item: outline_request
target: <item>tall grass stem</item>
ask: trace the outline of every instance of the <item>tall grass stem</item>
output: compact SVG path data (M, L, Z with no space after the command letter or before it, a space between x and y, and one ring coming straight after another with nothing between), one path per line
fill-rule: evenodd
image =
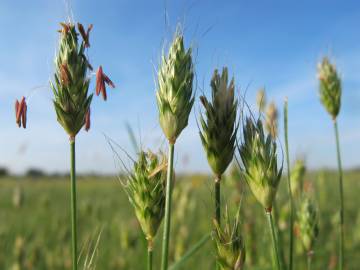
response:
M148 263L147 268L148 270L152 270L153 268L153 248L152 243L149 243L148 248Z
M220 224L221 216L221 188L220 184L221 180L221 176L216 176L215 181L215 218L218 223L219 224Z
M173 143L169 143L168 166L167 174L166 191L165 214L164 225L163 240L162 247L162 251L161 270L167 270L168 266L168 259L169 247L170 235L171 213L171 201L172 195L173 175L173 171L174 149L174 145Z
M73 267L72 268L73 270L77 270L77 225L76 192L76 177L75 156L75 137L71 137L70 140L70 151L71 169L70 173L71 181L71 216L72 238L72 263Z
M271 234L272 242L273 246L274 258L275 256L277 270L281 270L279 253L278 248L276 236L275 227L271 211L266 211L266 215L267 217L270 230Z
M339 136L338 126L336 120L334 120L334 128L336 141L337 155L338 170L339 180L340 201L340 238L339 263L339 269L342 270L344 267L344 205L343 184L343 176L342 165L340 149Z
M293 256L294 238L293 234L294 228L294 210L295 212L294 206L294 202L291 189L290 172L290 162L289 153L288 132L288 102L289 101L285 100L284 107L284 132L285 148L287 167L287 171L288 189L290 200L290 220L289 237L290 241L289 248L289 270L293 270Z
M309 254L307 256L307 270L311 270L312 262L312 256L313 255Z

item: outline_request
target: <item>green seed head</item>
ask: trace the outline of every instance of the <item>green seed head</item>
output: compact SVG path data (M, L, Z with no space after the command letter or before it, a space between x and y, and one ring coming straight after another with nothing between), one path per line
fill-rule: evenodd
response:
M133 172L129 174L125 184L125 188L130 202L134 207L136 216L144 233L147 240L152 241L155 237L164 215L165 201L166 166L167 162L165 157L161 152L158 156L151 152L145 152L141 151L138 156L138 160L134 164Z
M200 133L201 141L207 155L208 162L214 174L219 176L222 175L232 160L234 152L237 128L236 123L236 117L238 101L234 97L234 89L235 91L234 79L232 79L228 85L228 71L226 67L223 70L221 76L216 69L211 81L212 95L212 100L210 103L205 96L201 96L200 99L205 110L205 120L203 115L201 115L200 120L202 130Z
M281 177L282 171L282 166L279 170L277 163L276 142L269 133L266 137L263 129L263 125L260 119L255 123L251 118L246 118L246 124L243 129L243 142L239 148L239 152L243 165L243 171L244 177L254 195L267 211L271 211L273 203Z
M318 219L317 210L315 206L313 201L308 197L304 196L302 200L298 214L298 220L300 233L300 237L305 249L309 252L313 250L314 243L318 235L319 228L318 227Z
M88 91L90 80L87 76L87 72L90 66L85 55L85 50L86 46L84 40L80 43L78 39L78 34L74 24L70 23L66 24L62 24L63 28L60 32L60 39L58 53L55 59L55 67L54 82L51 82L51 87L54 94L54 99L53 101L58 121L70 137L75 137L80 130L84 126L85 120L85 116L89 109L92 98L92 94L88 96Z
M213 221L214 225L213 240L215 243L217 258L217 263L221 270L239 270L244 269L245 257L245 247L240 226L239 215L232 223L230 220L227 209L226 208L225 216L224 225L220 225L216 220Z
M336 119L339 113L341 105L341 95L342 91L341 86L341 81L335 67L335 65L331 64L328 58L324 57L322 61L318 66L318 76L320 84L319 88L320 94L320 98L321 102L327 111L333 119Z
M183 35L177 32L166 58L163 54L161 66L158 73L158 89L156 93L157 102L159 113L159 117L160 125L166 137L170 143L174 143L182 131L188 124L188 118L194 102L193 91L193 83L194 73L192 59L192 53L191 49L185 50L184 46Z
M305 164L304 160L300 159L297 159L291 172L291 178L290 176L291 186L291 191L293 195L298 196L301 194L302 194L304 183L304 178L306 170Z
M258 109L262 112L265 110L266 104L266 93L264 88L262 88L258 90L256 97L256 101Z

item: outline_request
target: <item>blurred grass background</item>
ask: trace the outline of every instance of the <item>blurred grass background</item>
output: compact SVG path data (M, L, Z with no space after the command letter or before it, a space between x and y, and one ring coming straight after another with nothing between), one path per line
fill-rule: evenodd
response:
M69 205L70 183L66 177L43 177L30 178L20 177L10 177L0 178L0 269L11 270L32 269L41 270L71 269L70 249L71 236L70 229L70 209ZM78 182L79 249L84 248L79 264L82 265L85 255L91 251L89 240L95 242L101 230L101 236L95 257L96 269L145 269L146 255L146 244L132 209L116 177L89 177L81 176ZM178 176L174 192L171 247L171 261L175 261L181 257L186 250L211 231L213 205L212 198L212 179L205 175ZM222 196L223 203L235 212L240 200L240 193L244 194L242 201L242 226L246 243L247 257L246 265L248 269L271 269L270 243L269 234L263 211L236 173L231 173L224 181ZM317 200L320 212L320 234L315 247L314 269L336 269L338 249L336 225L338 221L338 186L335 171L317 171L306 174L306 180ZM360 214L359 210L360 200L360 171L346 171L344 179L345 197L346 269L353 270L359 269L360 261ZM286 183L283 178L278 196L277 205L277 214L287 257L288 235L287 227L288 219L288 209ZM182 269L212 269L214 262L213 244L209 241L199 252L183 265ZM298 240L296 240L295 269L306 269L306 257ZM155 269L159 266L161 234L159 234L155 246Z

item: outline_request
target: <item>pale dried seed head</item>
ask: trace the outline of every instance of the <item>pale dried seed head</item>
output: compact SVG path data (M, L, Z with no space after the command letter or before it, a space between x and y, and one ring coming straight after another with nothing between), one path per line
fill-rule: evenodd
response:
M276 105L274 101L272 101L268 106L266 112L266 121L265 126L267 131L274 139L277 138L278 132L278 111Z
M257 93L256 98L256 103L259 110L259 111L263 112L265 110L266 106L266 95L265 88L260 88Z

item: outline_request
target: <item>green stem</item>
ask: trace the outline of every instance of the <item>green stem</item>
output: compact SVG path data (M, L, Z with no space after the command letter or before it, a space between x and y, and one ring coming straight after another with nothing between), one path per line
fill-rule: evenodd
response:
M293 270L293 256L294 238L293 234L294 220L294 202L291 190L290 168L289 150L288 137L288 104L287 100L285 100L284 107L284 126L285 148L286 155L287 169L288 189L290 200L290 220L289 237L290 241L289 252L289 270Z
M174 145L173 143L169 143L168 166L167 172L166 193L165 211L164 226L163 238L162 249L162 254L161 269L163 270L167 270L168 266L168 259L170 234L171 214L171 203L173 179L173 169L174 149Z
M215 181L215 218L219 225L220 225L221 215L221 189L220 184L221 180L221 176L216 176Z
M70 172L71 184L71 218L72 224L71 222L72 234L72 263L73 267L72 268L73 270L77 270L77 222L76 201L76 178L75 157L75 137L71 137L70 140L70 152L71 168Z
M152 240L148 240L148 261L147 270L152 270L153 262L153 242Z
M268 222L271 233L272 242L273 246L273 250L276 261L277 270L280 270L280 260L277 243L275 229L273 218L272 219L272 214L271 209L270 211L266 211L266 215L268 219Z
M286 265L283 247L284 247L283 233L278 229L279 227L279 209L276 201L274 201L273 206L273 215L274 223L276 224L275 229L276 237L277 241L277 245L279 253L281 266L281 269L284 269Z
M336 119L334 121L334 127L336 140L337 156L338 167L339 181L340 201L340 240L339 269L342 270L344 267L344 205L343 184L343 175L341 157L340 151L339 134L338 127Z
M307 257L307 270L311 270L312 260L312 254L308 254Z

